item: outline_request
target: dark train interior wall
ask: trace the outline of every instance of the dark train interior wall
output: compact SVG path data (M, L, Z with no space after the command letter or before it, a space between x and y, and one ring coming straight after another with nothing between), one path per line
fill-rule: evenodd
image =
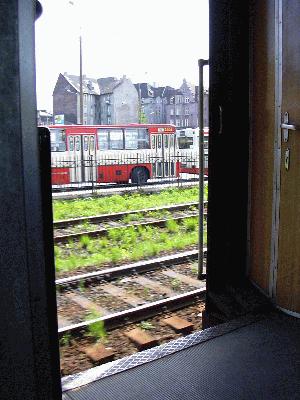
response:
M34 40L35 1L29 0L0 1L0 123L1 129L0 140L2 152L0 160L1 175L0 252L0 380L0 399L40 400L61 398L59 361L55 304L54 267L49 240L49 222L46 222L43 207L46 203L41 186L41 175L39 155L39 141L36 123Z

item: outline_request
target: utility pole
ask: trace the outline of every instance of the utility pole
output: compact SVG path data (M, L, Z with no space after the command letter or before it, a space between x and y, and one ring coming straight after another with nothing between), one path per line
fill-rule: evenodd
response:
M141 94L140 83L138 83L138 123L141 123Z
M161 121L159 122L163 123L167 123L167 120L166 122L164 112L165 112L164 101L164 95L166 87L167 86L165 86L162 93L162 103L161 112L162 110Z
M84 125L83 116L83 82L82 57L82 39L81 32L79 37L80 49L80 124Z

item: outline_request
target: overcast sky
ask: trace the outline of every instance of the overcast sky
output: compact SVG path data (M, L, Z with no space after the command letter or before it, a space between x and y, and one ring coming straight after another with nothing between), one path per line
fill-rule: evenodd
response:
M59 72L79 75L79 40L80 30L83 40L83 74L89 77L97 78L111 76L119 78L125 75L134 82L146 82L179 87L184 78L193 83L198 85L198 72L197 59L208 58L208 0L72 0L40 0L43 7L43 13L36 23L36 46L37 102L38 109L46 109L52 112L52 94Z

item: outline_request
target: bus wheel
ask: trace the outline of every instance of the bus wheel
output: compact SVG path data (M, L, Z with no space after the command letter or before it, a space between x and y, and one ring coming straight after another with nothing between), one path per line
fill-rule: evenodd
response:
M132 183L138 184L142 184L146 183L149 178L149 173L147 169L143 167L137 167L133 169L131 175L131 179Z

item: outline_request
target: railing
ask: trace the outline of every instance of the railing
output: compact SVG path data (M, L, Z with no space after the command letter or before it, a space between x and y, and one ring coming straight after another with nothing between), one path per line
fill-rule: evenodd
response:
M159 155L134 153L124 155L116 153L95 158L95 155L89 155L83 158L78 158L70 159L70 157L60 158L52 156L52 187L54 192L65 191L83 190L96 191L111 188L131 189L151 187L159 185L182 185L196 184L198 179L199 169L199 153L185 150L180 153L173 155L166 153L163 157ZM207 160L205 161L204 174L207 174Z

